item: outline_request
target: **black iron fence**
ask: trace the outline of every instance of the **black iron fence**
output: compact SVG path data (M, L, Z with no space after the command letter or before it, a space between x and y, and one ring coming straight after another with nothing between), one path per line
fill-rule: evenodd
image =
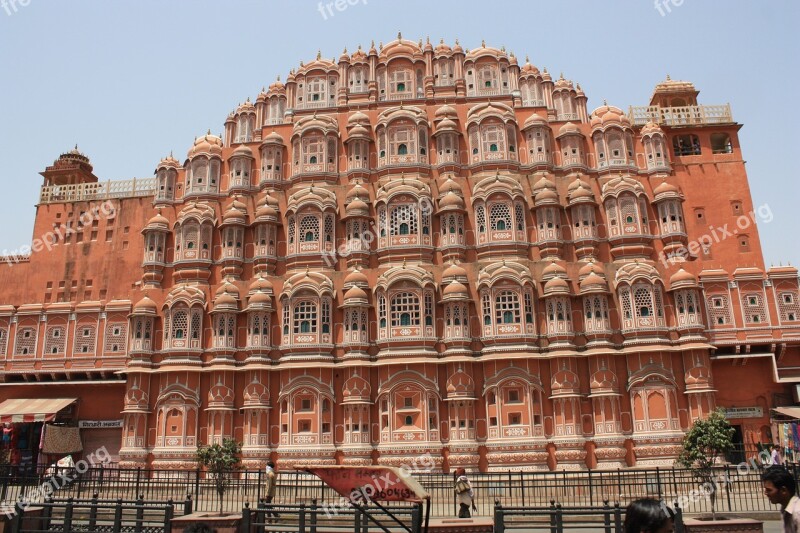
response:
M242 524L239 530L244 533L263 533L267 531L274 531L304 533L315 533L322 530L327 533L344 532L371 533L385 530L381 526L394 531L407 531L411 533L420 533L424 522L424 512L422 504L406 505L393 505L382 508L370 507L358 509L347 506L318 505L315 501L309 505L285 504L269 505L261 501L255 509L246 505L242 510Z
M601 507L565 507L552 501L548 507L504 507L497 504L494 511L494 533L503 533L545 531L549 533L562 533L569 531L588 529L596 530L601 529L606 533L623 533L623 527L625 511L618 503L612 506L606 500ZM682 509L677 505L673 510L675 514L673 519L674 531L678 533L684 533Z
M689 470L677 468L636 469L535 472L495 472L470 474L479 516L493 515L495 501L504 507L547 507L551 500L566 506L581 507L597 507L605 501L618 502L623 506L637 498L652 497L671 502L679 502L685 513L705 513L711 511L711 501L705 489ZM52 476L8 474L0 478L0 507L7 508L20 501L41 502L49 495L60 500L67 498L136 501L140 496L147 501L183 501L189 496L196 511L215 511L221 508L237 513L247 501L254 505L265 496L264 489L265 477L261 471L240 471L235 473L222 500L218 497L212 480L201 470L176 471L108 468L91 468L84 472L62 473ZM756 463L721 466L715 472L716 510L732 512L775 511L775 507L763 496L760 480L762 470ZM300 471L281 471L275 503L309 505L314 501L323 504L339 501L341 497L315 476ZM416 472L414 476L431 495L433 516L454 516L457 509L452 476L447 474ZM797 479L800 474L799 465L787 465Z
M11 533L40 533L58 531L65 532L88 531L100 533L118 533L124 531L140 533L171 533L171 521L174 516L191 512L191 501L187 500L176 505L172 502L146 501L141 497L134 501L116 500L102 500L96 497L89 500L77 500L70 498L63 500L49 500L29 506L17 506L9 524Z

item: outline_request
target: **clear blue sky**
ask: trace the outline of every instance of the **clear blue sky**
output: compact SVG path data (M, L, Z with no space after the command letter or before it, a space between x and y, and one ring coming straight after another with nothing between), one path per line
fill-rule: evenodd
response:
M732 103L734 118L744 126L740 133L755 205L769 204L775 220L759 227L766 264L790 261L800 266L799 183L797 164L800 142L795 99L800 81L798 33L800 1L755 1L667 0L660 14L651 0L603 1L474 1L362 0L323 18L317 1L194 1L22 0L0 0L0 185L0 253L30 243L41 170L76 143L90 157L101 180L151 176L159 159L173 150L181 161L196 135L222 131L225 117L236 105L300 63L315 58L318 48L328 58L374 41L390 42L401 29L405 38L452 42L458 37L465 48L480 46L481 38L494 47L504 45L523 62L527 53L535 65L579 82L589 98L589 111L607 101L620 107L646 104L654 86L667 75L696 83L702 104Z

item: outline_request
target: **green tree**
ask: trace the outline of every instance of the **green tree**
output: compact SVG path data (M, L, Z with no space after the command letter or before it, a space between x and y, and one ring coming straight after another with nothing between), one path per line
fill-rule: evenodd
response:
M715 503L719 486L714 477L714 468L720 456L732 450L734 430L724 416L724 410L718 408L705 419L698 419L684 437L683 449L677 461L680 465L691 470L695 478L699 480L709 493L712 515L712 519L716 521L716 512Z
M213 479L216 491L219 498L220 512L220 516L223 516L224 506L224 495L229 485L232 473L239 468L241 447L239 443L231 439L224 439L222 444L217 443L206 446L200 446L196 452L196 459L199 464L206 468L208 474Z

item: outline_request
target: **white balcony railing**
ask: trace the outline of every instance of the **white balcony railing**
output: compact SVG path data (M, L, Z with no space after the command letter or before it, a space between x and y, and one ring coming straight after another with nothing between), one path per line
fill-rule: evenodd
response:
M643 125L649 122L672 126L716 124L734 123L729 103L724 105L706 105L671 107L651 106L630 106L629 111L629 118L636 125Z
M139 197L152 196L156 193L156 178L135 179L130 180L62 185L42 186L40 194L40 204L94 200L113 198Z

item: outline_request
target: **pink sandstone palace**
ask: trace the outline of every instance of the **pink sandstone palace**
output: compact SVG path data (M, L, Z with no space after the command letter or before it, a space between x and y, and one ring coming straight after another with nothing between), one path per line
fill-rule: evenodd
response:
M615 468L672 464L690 423L719 406L729 408L740 442L748 448L770 440L770 409L790 404L800 376L800 301L796 268L764 266L736 123L728 105L700 105L692 83L667 79L656 86L648 105L624 110L604 104L590 113L581 87L500 49L414 42L400 38L385 45L307 62L235 109L225 120L223 134L196 137L183 162L170 156L158 162L153 178L119 182L99 182L87 157L75 149L46 167L33 232L48 248L0 266L0 400L65 399L73 419L120 422L82 429L86 453L103 444L127 467L192 468L196 446L230 437L242 443L244 466L259 469L270 457L283 469L312 463L398 465L427 452L445 472L461 465L474 470Z

